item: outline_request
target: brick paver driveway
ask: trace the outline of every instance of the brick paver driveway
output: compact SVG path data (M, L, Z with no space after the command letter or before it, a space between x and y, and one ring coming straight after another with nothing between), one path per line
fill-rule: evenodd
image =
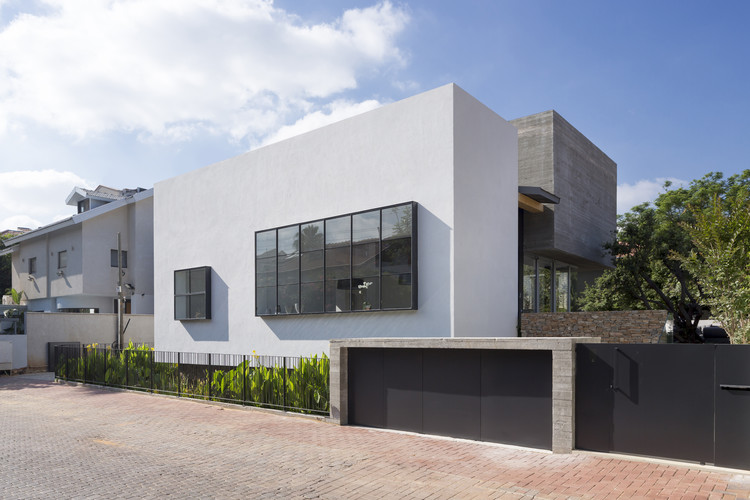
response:
M157 396L54 383L30 376L0 377L0 498L142 498L146 497L287 498L703 498L747 498L750 490L750 475L697 467L604 457L590 454L555 455L488 444L342 426L315 420Z

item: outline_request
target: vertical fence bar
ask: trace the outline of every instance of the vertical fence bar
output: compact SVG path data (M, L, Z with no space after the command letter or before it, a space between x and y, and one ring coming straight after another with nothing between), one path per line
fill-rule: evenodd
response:
M126 373L125 387L129 387L129 356L127 351L126 350L122 350L121 352L124 356L125 360L125 375Z
M153 393L154 391L154 351L148 351L150 355L150 363L151 367L150 376L150 392Z
M283 360L283 409L286 410L287 406L287 376L286 361L287 359L284 355Z
M110 385L107 381L107 377L108 361L110 354L110 350L106 348L106 345L103 351L104 361L104 385Z
M211 355L209 352L208 357L208 372L207 370L208 378L207 384L208 388L208 399L210 402L211 398L212 390L211 384L212 386L212 370L211 359Z
M177 393L178 397L181 397L181 386L180 365L180 352L177 352Z
M247 355L243 355L243 368L242 372L243 382L243 387L242 400L244 406L247 401L247 396L246 392L247 386L247 378L248 368Z

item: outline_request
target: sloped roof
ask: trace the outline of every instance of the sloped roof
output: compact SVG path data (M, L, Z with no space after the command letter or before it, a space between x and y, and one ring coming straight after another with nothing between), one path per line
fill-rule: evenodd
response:
M144 191L144 188L126 189L121 190L101 185L92 190L81 187L75 187L66 200L66 205L77 206L78 202L87 199L95 199L107 202L119 200L131 196L136 193Z

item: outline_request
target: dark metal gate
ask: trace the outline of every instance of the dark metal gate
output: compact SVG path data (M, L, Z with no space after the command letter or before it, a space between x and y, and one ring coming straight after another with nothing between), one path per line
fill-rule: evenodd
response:
M445 349L407 349L351 348L348 352L349 421L353 424L496 442L548 449L552 448L552 355L550 351Z
M578 344L576 366L576 448L600 451L628 453L686 460L738 468L750 468L750 346L724 345L646 344L624 345L600 344Z

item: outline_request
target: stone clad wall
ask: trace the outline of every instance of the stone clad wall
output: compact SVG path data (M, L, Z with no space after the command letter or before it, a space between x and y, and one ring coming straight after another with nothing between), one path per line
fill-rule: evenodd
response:
M632 311L561 312L557 313L524 313L521 318L521 337L600 337L603 343L657 343L667 319L667 310L639 310Z

